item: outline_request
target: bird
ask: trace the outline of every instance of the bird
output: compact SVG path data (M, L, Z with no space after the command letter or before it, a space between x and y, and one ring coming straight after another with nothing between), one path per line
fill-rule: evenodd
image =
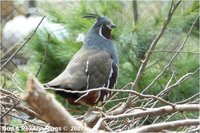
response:
M101 16L97 14L88 14L82 17L90 19L96 19L96 21L87 33L84 39L82 46L76 54L72 57L64 71L55 78L49 82L45 84L44 83L45 87L55 88L55 93L65 98L69 104L81 105L85 105L90 107L95 106L100 106L110 97L112 92L104 90L99 90L91 91L88 93L80 94L82 93L72 93L61 90L79 91L83 91L88 90L95 88L99 88L104 87L111 89L115 89L116 81L117 83L119 62L118 53L116 47L112 40L111 32L116 26L112 21L112 20L104 16Z

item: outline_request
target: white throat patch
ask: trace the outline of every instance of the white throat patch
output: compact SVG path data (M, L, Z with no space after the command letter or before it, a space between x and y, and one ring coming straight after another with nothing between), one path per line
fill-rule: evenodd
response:
M107 40L109 40L107 38L102 35L102 26L103 26L102 24L99 31L99 35L103 38Z

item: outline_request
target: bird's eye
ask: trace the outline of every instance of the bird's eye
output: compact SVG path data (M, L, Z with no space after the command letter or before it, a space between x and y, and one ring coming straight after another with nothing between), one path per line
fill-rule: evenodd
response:
M110 26L105 24L101 27L104 29L108 29L106 28L112 29L109 27Z
M103 25L104 28L108 26L107 25Z

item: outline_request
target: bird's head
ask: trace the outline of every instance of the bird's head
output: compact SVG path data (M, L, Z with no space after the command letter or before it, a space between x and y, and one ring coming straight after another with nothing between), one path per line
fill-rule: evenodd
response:
M95 14L87 14L89 15L85 15L84 18L96 18L97 21L96 22L93 26L92 28L102 37L105 39L110 39L112 38L111 33L112 29L117 27L113 24L112 20L106 17L97 15Z

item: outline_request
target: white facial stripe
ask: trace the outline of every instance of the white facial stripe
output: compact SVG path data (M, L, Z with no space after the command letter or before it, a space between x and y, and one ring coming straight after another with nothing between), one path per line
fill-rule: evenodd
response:
M103 36L102 33L102 26L101 26L99 31L99 35L103 38L107 40L109 40Z
M105 25L111 30L112 30L111 25Z

